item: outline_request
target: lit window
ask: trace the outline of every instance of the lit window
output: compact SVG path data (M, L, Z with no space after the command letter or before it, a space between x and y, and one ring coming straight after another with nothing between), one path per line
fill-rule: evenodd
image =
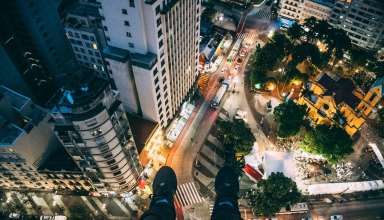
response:
M92 44L93 49L96 49L94 50L98 49L97 44L95 43Z

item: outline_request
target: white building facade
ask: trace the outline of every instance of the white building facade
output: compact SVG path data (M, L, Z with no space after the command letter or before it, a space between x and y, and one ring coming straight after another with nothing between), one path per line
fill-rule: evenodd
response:
M336 3L332 13L331 24L346 31L351 40L353 44L363 48L370 49L378 49L383 46L384 22L384 2L380 0L338 0Z
M139 162L138 154L125 111L118 98L118 92L112 90L108 82L100 78L94 78L81 86L80 88L71 90L63 90L58 96L60 101L52 111L52 115L55 121L55 130L57 135L68 152L81 169L91 179L94 186L100 191L105 191L124 192L132 190L137 184L142 168Z
M159 122L162 127L166 127L170 121L179 109L182 103L193 89L194 83L197 77L198 48L200 27L200 19L201 5L200 0L117 0L112 4L107 0L101 0L100 14L104 17L103 24L108 46L104 51L108 68L120 93L123 104L127 111L141 115L145 118L154 121Z
M310 17L314 17L319 20L328 20L330 17L332 12L333 2L332 0L281 0L280 4L279 17L284 18L291 20L301 22Z

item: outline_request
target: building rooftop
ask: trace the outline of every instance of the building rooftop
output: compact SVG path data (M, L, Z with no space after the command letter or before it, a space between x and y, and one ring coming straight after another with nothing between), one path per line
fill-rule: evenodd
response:
M335 101L337 105L343 102L350 106L350 107L354 109L359 104L361 100L357 97L354 95L354 91L356 88L352 80L345 78L335 79L331 78L328 74L323 74L319 80L317 81L320 85L326 89L326 90L324 95L333 96Z
M9 100L14 108L15 108L19 111L23 110L24 107L31 102L31 99L16 92L4 86L0 86L0 94L2 94L7 97L9 97Z
M134 115L130 114L128 114L128 119L131 126L133 137L134 139L139 153L142 151L147 141L151 136L154 131L157 127L158 123L150 121Z
M13 146L18 138L24 134L24 131L16 125L7 120L1 116L0 117L0 147L5 146Z
M380 78L379 78L372 84L371 88L379 87L381 90L381 95L384 96L384 76Z
M137 66L146 69L152 69L152 67L156 64L157 60L157 56L155 54L149 53L145 54L131 53L127 50L115 47L109 46L108 46L102 51L106 58L107 58L121 62L126 62L129 60L131 61L133 66Z
M97 7L93 5L77 3L78 4L73 4L68 11L68 14L70 14L82 16L96 16L94 17L100 16L99 13L98 9Z

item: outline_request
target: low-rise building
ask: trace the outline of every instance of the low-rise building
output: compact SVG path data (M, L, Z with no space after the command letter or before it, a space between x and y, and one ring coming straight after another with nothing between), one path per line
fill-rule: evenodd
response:
M356 133L365 122L366 118L374 111L381 100L383 96L383 87L384 79L378 79L366 93L357 87L355 85L352 80L345 78L330 77L332 76L323 73L318 76L316 80L310 81L306 86L298 100L298 104L305 104L308 108L308 116L315 124L336 124L345 129L348 134L352 136Z
M334 0L281 0L279 7L279 15L280 19L285 20L300 22L302 22L306 19L310 17L314 17L319 20L327 20L331 17L332 9L334 4Z

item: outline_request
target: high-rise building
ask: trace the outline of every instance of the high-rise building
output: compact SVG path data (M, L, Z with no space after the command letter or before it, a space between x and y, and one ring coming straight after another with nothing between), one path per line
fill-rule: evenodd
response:
M338 0L335 4L330 21L333 25L346 31L351 40L353 44L363 48L370 49L377 49L383 46L384 18L384 2L381 0Z
M0 188L4 189L19 190L41 190L45 191L62 190L89 190L93 187L88 180L65 152L64 149L54 134L52 125L49 121L50 117L48 111L36 105L28 98L4 86L0 86Z
M127 117L122 105L118 98L119 93L111 89L108 81L97 77L93 77L91 73L87 73L82 77L74 80L68 88L63 88L52 101L55 105L52 110L52 116L55 122L55 130L57 135L68 152L86 175L91 179L94 186L100 191L129 191L135 187L142 169L139 162L137 150L132 135Z
M296 21L301 22L310 17L314 17L319 20L328 20L331 15L334 2L334 0L281 0L279 7L279 17L283 19L287 19L291 21Z
M87 4L77 3L69 6L64 21L64 26L66 35L70 42L75 55L75 57L79 64L87 68L93 69L99 73L101 77L108 78L107 71L102 56L102 50L106 45L103 29L101 22L101 16L99 15L98 6L94 4Z
M76 61L74 55L66 38L65 37L63 26L61 24L58 13L58 1L44 0L15 0L13 1L3 1L1 4L0 11L3 16L8 18L9 25L13 27L13 34L15 38L17 38L24 51L32 54L38 59L40 63L59 84L65 76L76 72L77 68Z
M26 49L21 39L22 37L16 34L15 28L12 24L13 17L7 17L6 14L2 13L2 9L0 9L0 22L3 26L0 30L0 84L20 93L33 99L33 101L39 104L43 104L48 100L55 89L53 79L42 64L35 54Z
M104 51L108 68L121 95L121 99L125 108L130 112L137 113L147 119L158 122L163 127L167 126L180 107L183 102L192 91L198 73L197 69L199 36L201 5L200 0L117 0L112 3L107 0L100 0L101 5L100 11L108 46Z

